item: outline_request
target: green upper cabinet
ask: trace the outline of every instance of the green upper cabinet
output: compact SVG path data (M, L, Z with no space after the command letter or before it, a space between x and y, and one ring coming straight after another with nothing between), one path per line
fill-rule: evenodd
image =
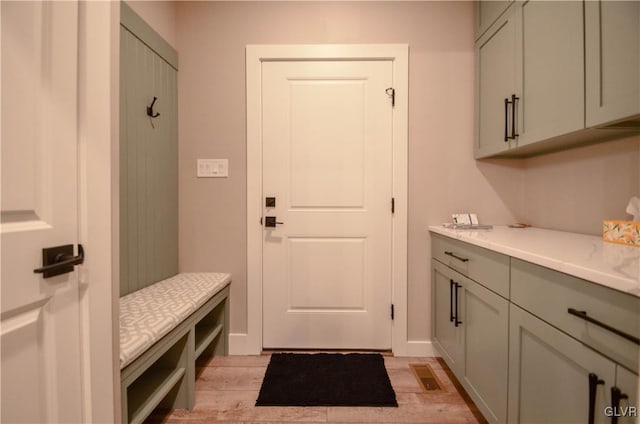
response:
M517 59L517 100L514 106L517 113L515 142L511 147L518 147L542 140L580 130L584 128L584 80L583 3L572 1L544 2L535 1L517 2L517 11L519 51Z
M640 1L588 1L585 6L586 76L586 127L603 125L620 121L617 126L630 125L640 126Z
M476 159L495 156L528 156L640 133L640 1L518 1L510 5L476 41L476 133L474 151ZM480 31L482 14L497 9L498 5L484 5L482 1L476 7Z
M476 87L476 134L475 157L481 157L490 156L509 148L509 141L506 137L507 115L505 100L516 92L516 22L513 6L506 12L483 34L476 44L476 70L477 74Z
M534 1L517 1L482 35L476 44L476 99L477 131L474 155L479 158L501 154L526 145L580 130L584 128L584 43L583 2L563 1L550 2Z
M514 0L487 0L485 1L478 1L476 4L476 39L478 39L509 6Z

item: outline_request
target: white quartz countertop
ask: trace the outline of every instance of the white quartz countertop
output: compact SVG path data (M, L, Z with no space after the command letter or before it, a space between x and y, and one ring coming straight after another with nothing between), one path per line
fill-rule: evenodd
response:
M496 226L490 230L457 230L445 228L441 226L429 226L429 231L485 248L546 267L640 297L640 247L634 247L605 242L599 237L530 227L521 229L516 229L503 226Z

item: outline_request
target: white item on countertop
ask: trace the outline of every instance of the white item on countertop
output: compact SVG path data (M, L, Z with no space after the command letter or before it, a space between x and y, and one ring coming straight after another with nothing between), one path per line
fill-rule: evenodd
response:
M626 213L627 213L633 216L633 221L637 221L640 222L640 198L639 198L635 196L630 199L630 200L626 209Z
M476 213L455 213L457 214L452 214L452 218L453 224L464 225L478 225L479 223Z

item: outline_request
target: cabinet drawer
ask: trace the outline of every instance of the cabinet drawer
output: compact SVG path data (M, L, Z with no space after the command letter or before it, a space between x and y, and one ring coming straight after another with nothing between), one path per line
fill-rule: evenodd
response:
M509 257L499 253L475 246L470 244L432 233L432 256L439 261L504 297L509 299Z
M637 372L639 348L637 344L611 331L568 312L569 308L586 312L587 316L636 338L640 337L640 298L610 289L606 287L520 260L511 258L511 301L613 360Z

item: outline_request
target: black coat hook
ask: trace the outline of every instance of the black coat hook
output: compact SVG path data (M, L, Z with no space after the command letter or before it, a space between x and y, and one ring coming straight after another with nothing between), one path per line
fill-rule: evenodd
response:
M155 103L157 99L158 98L154 96L153 100L150 106L147 107L147 115L151 117L151 118L155 118L159 116L161 114L157 113L154 114L153 108Z

